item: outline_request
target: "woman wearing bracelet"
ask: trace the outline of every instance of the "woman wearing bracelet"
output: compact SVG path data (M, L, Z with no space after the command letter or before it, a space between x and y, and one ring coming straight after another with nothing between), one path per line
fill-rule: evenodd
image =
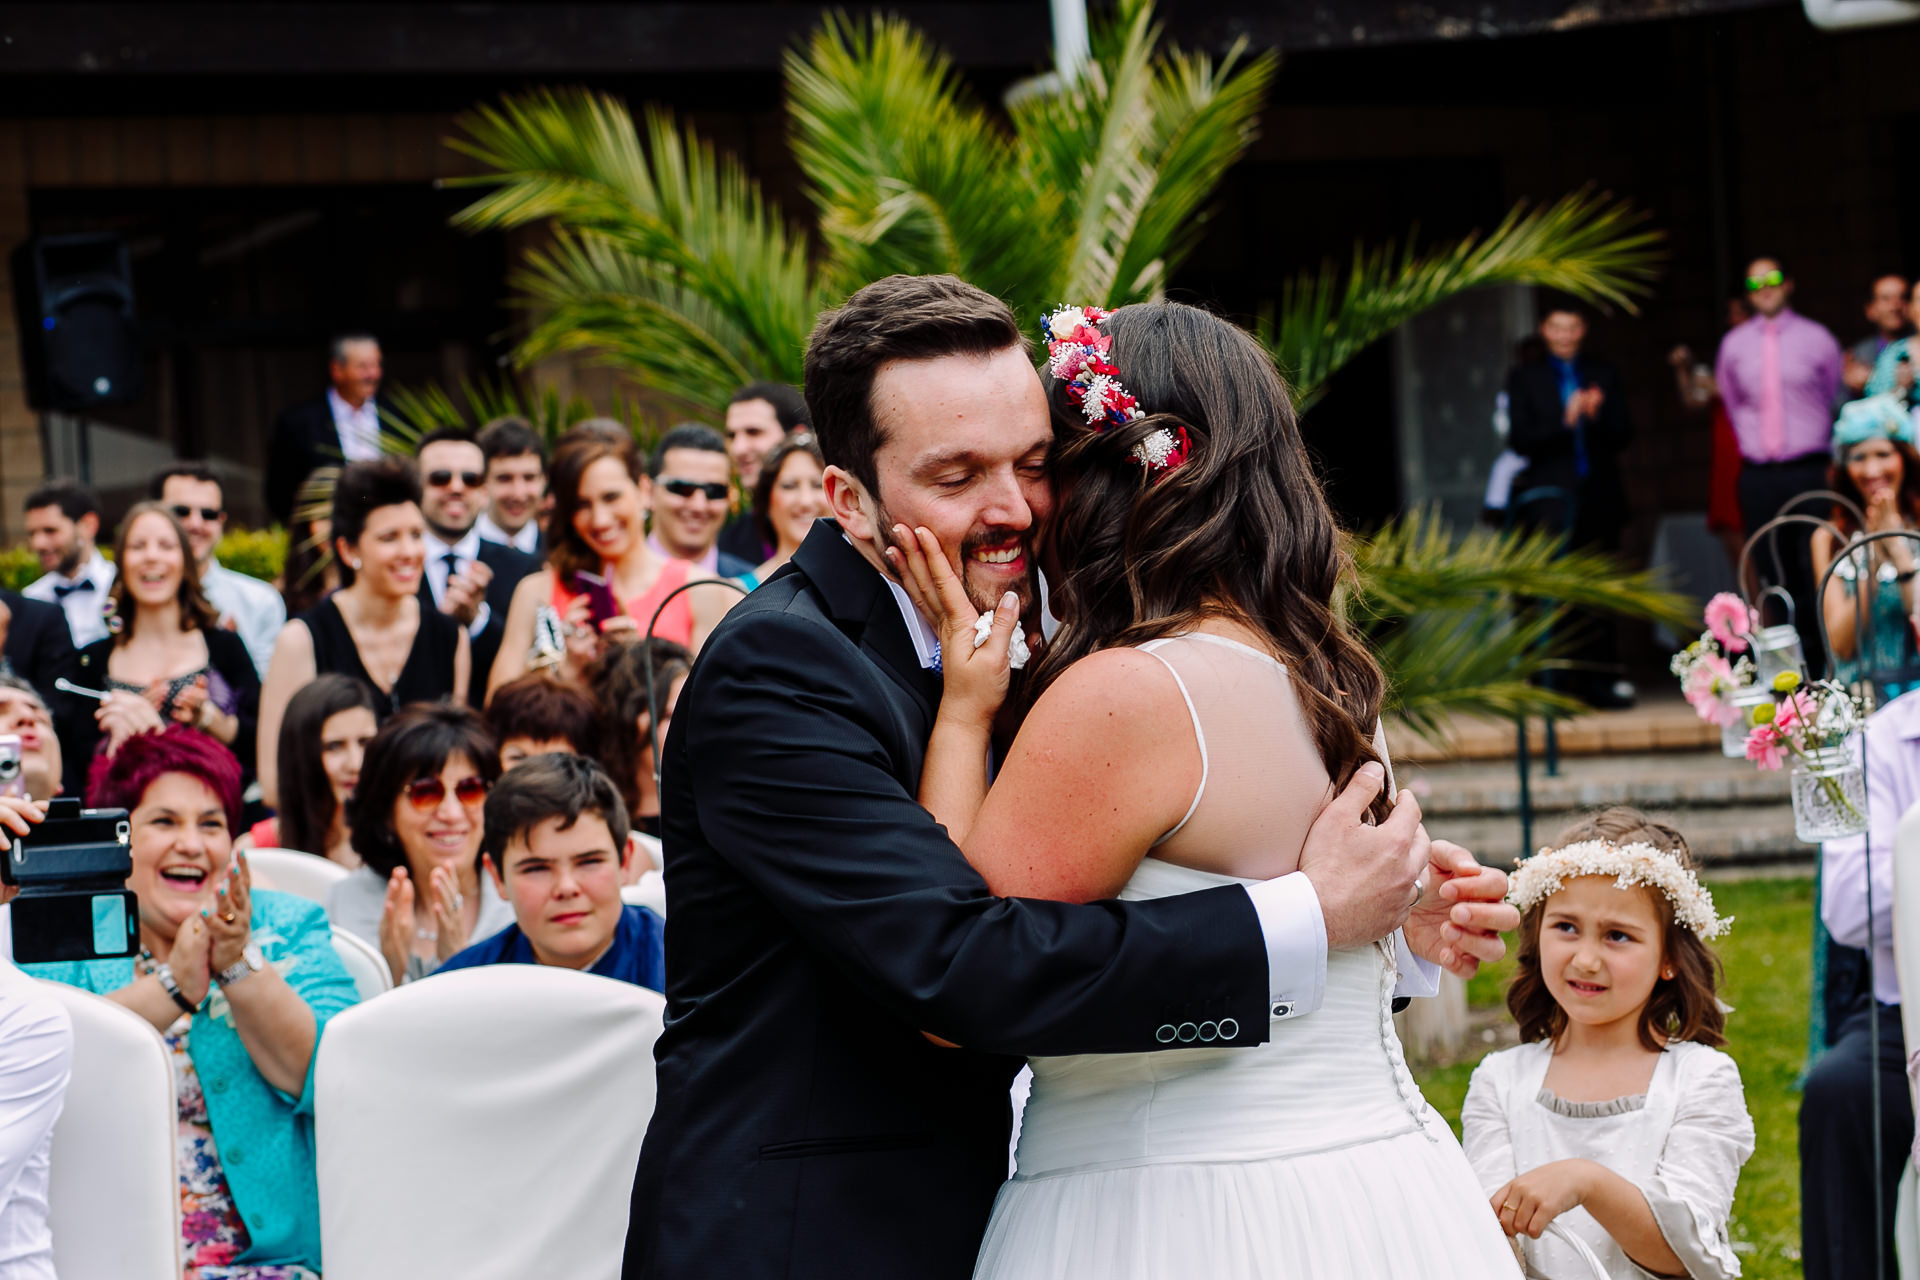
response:
M451 955L515 922L513 912L480 869L483 806L488 791L501 772L493 736L478 715L463 705L436 704L410 707L388 721L367 746L359 782L346 808L353 846L364 864L331 889L326 907L333 925L379 947L397 985L430 974Z
M1920 541L1889 537L1848 553L1834 570L1822 598L1836 678L1846 683L1871 679L1875 699L1884 702L1920 684L1911 617L1916 609L1915 572L1920 563ZM1885 398L1871 398L1846 404L1835 429L1830 487L1866 514L1864 531L1846 507L1836 507L1830 519L1849 540L1895 530L1920 531L1920 452L1916 452L1914 428L1906 412ZM1811 546L1816 581L1822 581L1839 553L1829 532L1816 528ZM1868 599L1863 609L1857 593L1871 563ZM1863 646L1858 631L1864 621L1869 639Z
M132 506L120 529L114 556L119 569L110 592L117 630L79 651L79 683L108 693L95 714L105 752L112 755L129 736L176 723L206 732L243 760L252 760L260 689L258 673L239 635L219 628L216 614L200 590L197 563L188 552L185 532L171 512L155 501Z
M133 870L126 886L139 897L141 958L24 966L33 975L99 993L146 1018L172 1049L179 1114L179 1166L185 1280L217 1275L220 1280L308 1280L319 1275L320 1243L312 1125L312 1067L319 1038L330 1018L356 1001L355 986L332 950L329 926L319 908L301 898L251 888L245 860L232 857L232 836L240 817L240 768L227 749L197 731L176 726L129 738L111 758L96 761L87 795L91 805L129 809ZM27 820L39 821L45 807L30 806ZM26 802L7 802L17 814Z

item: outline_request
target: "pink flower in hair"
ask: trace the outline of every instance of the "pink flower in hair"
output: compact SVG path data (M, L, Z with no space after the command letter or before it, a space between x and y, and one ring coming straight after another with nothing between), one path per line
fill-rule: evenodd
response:
M1712 597L1705 607L1705 622L1714 639L1729 653L1744 653L1748 647L1743 635L1757 630L1757 618L1740 597L1732 593L1722 592Z
M1756 727L1748 736L1745 746L1745 757L1763 770L1773 771L1782 768L1786 754L1783 736L1771 725L1762 725Z

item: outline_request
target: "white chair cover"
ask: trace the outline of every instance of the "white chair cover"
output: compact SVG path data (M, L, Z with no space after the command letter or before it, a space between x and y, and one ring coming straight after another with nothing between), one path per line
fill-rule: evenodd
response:
M1913 806L1902 817L1896 830L1893 863L1893 892L1894 942L1905 1046L1911 1063L1915 1051L1920 1051L1920 889L1912 888L1920 885L1920 805ZM1895 1228L1898 1274L1905 1280L1920 1280L1920 1212L1914 1193L1914 1166L1910 1159L1902 1178L1896 1209Z
M645 872L637 883L622 888L621 895L624 902L649 908L664 920L666 916L666 899L663 876L657 871Z
M378 949L370 943L346 931L336 929L331 932L332 945L338 957L354 981L361 1001L365 1001L391 990L393 986L390 968Z
M62 1280L177 1280L181 1274L176 1097L171 1057L159 1034L143 1018L104 998L58 983L44 983L69 1010L74 1034L72 1073L63 1109L54 1128L50 1156L49 1209L56 1271Z
M351 874L346 868L327 858L292 850L268 848L248 850L246 856L259 886L301 897L325 906L328 894L333 885Z
M1914 1163L1910 1159L1904 1167L1898 1187L1894 1222L1897 1271L1900 1280L1920 1280L1920 1199L1916 1199L1916 1172Z
M458 1276L465 1280L524 1280L532 1275L611 1280L620 1270L633 1172L654 1099L652 1047L663 1022L664 998L645 988L566 970L526 965L496 965L440 974L344 1012L329 1023L316 1066L316 1134L323 1248L328 1280L416 1280L423 1276Z

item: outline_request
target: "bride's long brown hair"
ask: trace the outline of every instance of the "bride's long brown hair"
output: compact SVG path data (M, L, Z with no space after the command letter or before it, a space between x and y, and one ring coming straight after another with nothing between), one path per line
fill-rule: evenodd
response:
M1123 306L1101 326L1113 338L1109 359L1147 417L1100 433L1090 427L1057 378L1045 377L1054 422L1056 507L1045 538L1063 579L1052 587L1050 606L1063 625L1028 679L1027 697L1035 701L1069 665L1090 653L1186 632L1208 616L1232 618L1265 636L1291 673L1296 694L1335 787L1344 787L1360 764L1377 758L1371 740L1384 695L1384 678L1374 659L1334 613L1333 592L1349 566L1336 523L1303 448L1295 413L1281 377L1262 348L1245 331L1205 311L1171 301ZM1191 444L1188 459L1170 472L1148 473L1129 452L1156 429L1183 427ZM1388 812L1384 794L1375 813Z

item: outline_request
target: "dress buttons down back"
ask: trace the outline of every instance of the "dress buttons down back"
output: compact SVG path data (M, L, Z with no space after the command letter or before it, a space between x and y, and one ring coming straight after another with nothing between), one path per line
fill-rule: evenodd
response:
M1156 1030L1155 1037L1157 1042L1163 1044L1172 1043L1176 1037L1177 1032L1173 1024L1163 1024Z

